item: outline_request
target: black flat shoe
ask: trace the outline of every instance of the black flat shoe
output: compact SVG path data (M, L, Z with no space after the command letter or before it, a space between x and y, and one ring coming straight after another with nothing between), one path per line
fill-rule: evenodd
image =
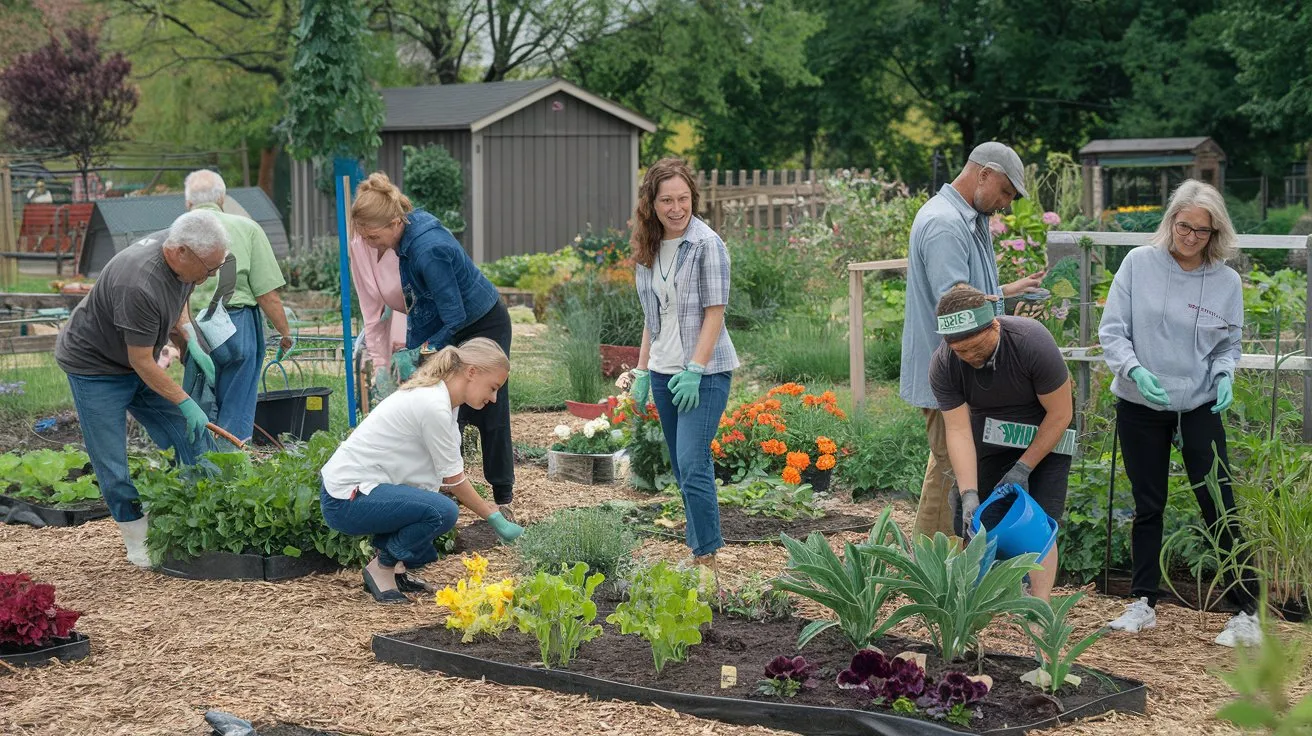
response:
M410 599L399 590L381 591L369 573L367 569L362 570L365 590L370 593L376 602L384 604L410 603Z
M404 593L431 593L436 592L437 587L417 577L413 577L407 572L396 574L396 578L398 590Z

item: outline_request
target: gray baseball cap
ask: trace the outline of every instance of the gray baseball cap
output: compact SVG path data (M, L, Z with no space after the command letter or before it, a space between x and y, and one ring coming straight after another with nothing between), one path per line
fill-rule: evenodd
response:
M1018 154L1010 147L1000 142L990 141L981 144L975 147L968 158L970 162L1004 173L1020 197L1028 197L1024 184L1024 166Z

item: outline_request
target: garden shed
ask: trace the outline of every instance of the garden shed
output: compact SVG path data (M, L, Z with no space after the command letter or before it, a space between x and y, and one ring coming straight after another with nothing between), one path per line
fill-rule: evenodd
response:
M376 165L404 190L404 146L441 145L461 166L465 191L462 213L468 228L457 236L476 262L488 262L507 255L558 250L585 229L624 228L637 198L639 136L656 130L654 122L561 79L544 79L387 89L382 90L386 114ZM308 162L295 162L292 177L292 240L300 247L320 237L337 234L334 198L317 189L318 169Z
M1083 170L1084 198L1082 208L1086 215L1100 217L1103 210L1115 207L1151 205L1165 206L1173 189L1185 179L1198 179L1223 190L1226 156L1218 144L1208 136L1192 137L1093 140L1079 150Z
M97 199L78 264L78 273L94 277L113 255L141 237L166 228L185 211L185 196L176 194ZM288 238L279 212L267 194L258 187L227 189L224 205L225 212L246 216L258 222L264 230L277 256L282 259L288 255Z

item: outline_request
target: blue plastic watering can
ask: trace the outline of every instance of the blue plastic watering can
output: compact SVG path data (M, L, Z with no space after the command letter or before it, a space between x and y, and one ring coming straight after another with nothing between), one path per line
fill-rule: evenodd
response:
M997 558L1008 559L1028 553L1037 554L1038 561L1047 556L1055 543L1059 526L1026 491L1016 484L1009 484L999 488L983 503L978 507L972 519L971 534L978 533L983 526L982 520L985 512L992 504L1014 497L1010 510L991 528L986 528L988 538L981 576Z

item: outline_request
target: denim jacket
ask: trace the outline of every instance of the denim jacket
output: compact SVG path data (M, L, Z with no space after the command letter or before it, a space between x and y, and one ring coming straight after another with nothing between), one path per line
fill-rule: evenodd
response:
M487 314L500 298L495 286L485 277L452 234L432 214L417 208L408 215L408 221L398 246L402 291L407 307L407 348L415 348L425 344L434 349L444 348L458 331Z

